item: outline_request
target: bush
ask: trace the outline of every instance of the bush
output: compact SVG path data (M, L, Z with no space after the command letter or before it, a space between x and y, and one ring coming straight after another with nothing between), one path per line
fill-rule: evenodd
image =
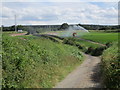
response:
M86 51L85 53L87 54L91 54L93 56L98 56L102 55L103 51L108 47L104 46L105 47L101 46L103 47L92 48L94 47L89 47Z
M104 82L105 87L110 88L119 88L120 86L120 59L118 49L118 43L114 43L111 47L104 51L103 55L102 56L102 65L103 79L103 84Z
M67 23L63 23L60 27L59 31L60 30L64 30L69 28L69 25Z
M93 49L92 53L90 54L94 56L98 56L102 55L103 51L106 49L105 45L104 47L100 47Z
M3 70L2 84L3 88L44 88L49 88L53 87L56 83L62 79L71 71L78 65L81 63L82 59L82 55L80 51L75 47L70 46L58 43L55 43L50 40L33 36L29 36L13 37L3 34L3 38L2 43L3 47L2 56L2 72Z
M88 54L92 53L93 49L92 47L89 47L87 51L84 53Z
M75 42L73 40L69 39L65 39L64 38L63 43L66 44L70 45L75 46Z

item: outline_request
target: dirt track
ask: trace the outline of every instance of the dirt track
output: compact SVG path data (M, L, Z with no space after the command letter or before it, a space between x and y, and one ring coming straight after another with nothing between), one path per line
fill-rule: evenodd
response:
M55 88L100 88L102 87L100 81L101 83L100 66L100 58L98 57L91 56L89 55L85 55L86 57L85 61L78 67L72 72L62 81L55 86Z
M11 36L19 36L27 34L28 33L13 33L15 34L11 34Z

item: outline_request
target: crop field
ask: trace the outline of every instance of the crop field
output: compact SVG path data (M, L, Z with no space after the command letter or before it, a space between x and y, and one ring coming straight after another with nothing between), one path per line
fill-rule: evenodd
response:
M111 42L118 41L118 33L112 33L98 32L91 32L87 33L80 30L75 30L77 31L59 31L45 32L45 34L51 34L56 35L62 37L73 37L72 34L74 32L78 33L77 34L76 37L83 38L84 39L93 41L98 42L104 44L109 43L107 42Z
M81 32L81 30L78 30L70 32L68 31L55 31L42 33L45 34L56 35L60 37L66 38L70 38L68 39L73 38L72 33L74 32L78 33L76 35L76 37L74 37L74 41L77 43L81 44L82 46L91 47L95 47L93 48L100 47L100 45L98 44L93 43L86 41L84 41L87 40L95 42L102 44L105 44L115 42L119 41L118 40L118 33L112 33L98 32L93 32L93 31L88 33L84 32ZM80 40L82 39L86 39L84 40Z
M82 36L81 38L93 41L105 44L109 42L119 41L118 40L118 33L106 33L102 32L104 33L96 32L89 32L91 33L87 33L87 34Z
M91 47L96 48L101 46L98 44L94 44L83 40L79 40L78 42L77 40L77 43L82 45L84 47Z
M81 38L78 38L74 37L76 38L71 37L67 38L68 37L64 38L71 41L75 44L80 45L83 49L84 50L88 49L90 47L95 49L96 48L101 47L101 45L94 43L89 42L84 40L79 39Z
M77 33L77 36L82 36L88 33L84 32L86 31L78 30L74 30L70 31L72 30L69 30L65 31L50 31L42 33L40 34L47 34L56 35L62 37L74 37L72 35L74 32Z
M103 50L107 48L107 46L109 46L115 42L119 41L118 40L118 33L114 33L98 32L92 32L94 31L87 33L89 32L84 32L80 30L75 30L71 31L67 30L69 31L57 31L47 32L44 34L56 35L56 36L64 38L64 40L59 40L59 38L55 39L57 38L50 36L52 38L58 41L58 42L60 41L64 43L64 44L75 45L73 46L78 46L78 48L84 52L88 52L90 53L89 54L97 56L95 55L101 55ZM72 36L73 32L77 33L75 37ZM89 52L89 48L91 50L93 50ZM98 54L94 54L96 53L98 52Z

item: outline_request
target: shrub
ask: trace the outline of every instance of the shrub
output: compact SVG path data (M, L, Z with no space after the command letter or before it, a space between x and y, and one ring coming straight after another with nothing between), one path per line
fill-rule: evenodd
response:
M53 42L53 41L39 37L41 38L30 36L13 37L3 34L3 38L2 43L3 47L2 56L2 72L3 70L2 84L3 88L44 88L42 87L48 88L49 86L49 88L53 87L56 83L64 77L78 65L81 63L83 57L81 53L78 49L78 48L62 44Z
M93 49L92 53L91 54L91 55L95 56L99 56L102 55L103 52L106 48L106 46L101 46L103 47L100 47Z
M94 47L89 47L86 51L85 53L87 54L91 54L93 56L98 56L102 55L103 51L108 47L105 46L101 46L103 47L92 48Z
M103 55L102 56L102 65L103 79L103 84L104 82L105 87L110 88L119 88L120 86L120 59L118 49L118 43L114 43L111 47L104 51Z

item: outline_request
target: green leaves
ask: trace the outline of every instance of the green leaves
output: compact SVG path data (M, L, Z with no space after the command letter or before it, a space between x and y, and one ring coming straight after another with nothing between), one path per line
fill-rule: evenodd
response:
M6 35L4 36L3 37L3 52L2 50L3 56L3 79L3 87L6 88L21 88L25 87L34 88L51 87L58 81L63 78L66 74L70 72L71 69L80 63L82 59L82 55L79 51L78 48L72 46L56 43L53 42L47 39L40 38L32 36L20 36L20 38L18 37L11 37L7 35ZM19 39L22 38L26 39L27 40Z
M106 50L104 52L102 58L102 68L104 80L104 83L107 88L116 88L120 87L120 81L119 83L120 79L120 59L118 53L118 43L114 43L113 46L112 46Z

